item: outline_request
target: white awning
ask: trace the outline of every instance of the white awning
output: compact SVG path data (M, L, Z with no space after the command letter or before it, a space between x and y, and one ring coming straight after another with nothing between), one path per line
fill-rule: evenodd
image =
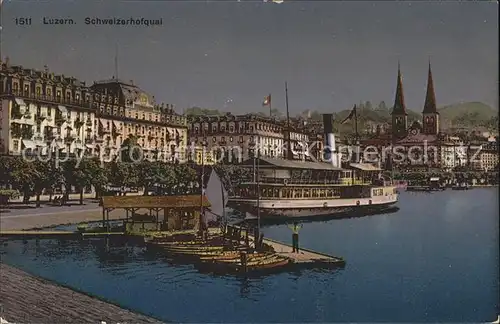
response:
M119 121L117 121L113 120L113 123L117 129L118 127L119 129L120 125Z
M430 181L440 181L440 178L438 177L434 177L430 178Z
M350 163L350 166L353 168L363 171L381 171L381 169L377 167L367 163Z
M36 146L35 142L34 142L30 140L24 140L22 141L25 147L29 149L33 149L37 147Z
M67 113L67 108L65 106L59 105L58 108L61 113Z
M45 142L41 141L35 141L35 145L38 147L46 147L47 145Z
M94 148L95 146L95 144L86 144L85 146L88 148Z
M99 119L99 123L104 127L105 126L103 121L101 120L103 119Z
M23 99L17 98L15 98L16 103L19 105L25 105L25 101L24 103Z

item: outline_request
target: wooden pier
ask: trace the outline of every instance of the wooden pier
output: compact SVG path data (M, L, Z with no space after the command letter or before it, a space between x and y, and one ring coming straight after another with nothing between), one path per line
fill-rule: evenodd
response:
M296 265L316 267L328 266L341 267L345 265L345 261L343 258L330 255L304 248L300 248L300 253L294 253L292 246L285 243L266 238L262 242L272 248L276 254L288 258ZM145 232L140 235L128 235L123 232L90 232L86 233L77 231L20 231L0 231L0 239L16 239L20 240L37 239L80 239L118 237L141 238L147 234ZM216 235L220 233L220 228L214 228L209 231L211 235ZM254 245L254 236L248 233L248 243ZM164 237L168 237L168 233L160 232L155 234ZM241 236L241 243L244 244L244 236ZM246 229L237 227L245 233ZM174 234L183 233L182 230ZM193 231L184 231L187 233Z
M103 238L111 236L123 236L126 234L122 232L106 232L84 233L77 231L37 231L33 230L29 231L21 231L0 231L0 239L68 239L91 238Z
M275 253L291 260L296 266L313 267L343 267L346 263L342 257L338 257L319 252L313 250L300 247L300 253L293 253L293 246L278 241L267 238L264 238L262 243L272 248ZM230 227L236 231L241 238L241 243L245 242L245 237L248 237L248 241L250 245L255 245L255 237L249 228L238 225L231 225Z
M291 245L288 245L281 242L270 239L264 239L262 242L272 247L277 254L288 258L292 260L296 264L300 265L319 266L345 266L345 261L342 257L337 257L314 251L309 249L300 248L300 253L294 253Z
M78 232L68 231L33 231L17 231L13 231L0 231L0 238L3 239L51 239L51 238L58 239L71 239L78 238L82 234Z

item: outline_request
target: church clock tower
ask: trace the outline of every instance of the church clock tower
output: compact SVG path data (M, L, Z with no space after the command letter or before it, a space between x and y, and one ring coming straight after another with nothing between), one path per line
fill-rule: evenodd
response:
M437 110L436 104L435 93L433 83L433 79L430 61L429 63L428 76L427 87L427 91L424 105L423 112L422 130L423 134L432 135L437 135L440 129L439 120L439 114Z
M398 64L398 69L397 86L394 105L391 115L392 117L392 136L394 140L401 139L407 135L407 125L408 115L406 111L403 90L402 79L399 62Z

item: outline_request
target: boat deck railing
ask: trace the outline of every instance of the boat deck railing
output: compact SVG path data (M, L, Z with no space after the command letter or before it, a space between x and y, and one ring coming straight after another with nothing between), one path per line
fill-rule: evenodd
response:
M337 180L319 179L306 179L274 178L266 178L262 177L264 178L260 178L260 184L267 185L267 184L272 185L336 185L340 186L351 185L371 185L374 184L370 181L359 179L346 178ZM248 181L241 184L253 184L256 182Z

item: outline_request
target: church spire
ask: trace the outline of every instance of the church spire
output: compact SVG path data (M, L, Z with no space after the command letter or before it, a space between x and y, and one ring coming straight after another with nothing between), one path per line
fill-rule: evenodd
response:
M392 113L394 115L407 115L404 98L402 79L400 64L398 60L398 69L397 86L394 105Z
M428 76L427 87L427 91L424 106L423 113L437 113L435 94L433 83L433 79L430 60L429 61Z

